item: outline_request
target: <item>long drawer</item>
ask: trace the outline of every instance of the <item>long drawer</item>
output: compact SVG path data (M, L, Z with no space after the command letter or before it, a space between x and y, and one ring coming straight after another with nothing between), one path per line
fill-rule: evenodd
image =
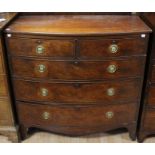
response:
M107 79L120 78L139 77L143 76L145 61L145 57L133 58L115 60L103 61L50 61L46 59L42 60L29 59L25 58L21 58L13 57L12 59L11 57L12 63L12 71L14 76L16 76L24 78L45 78L49 79L68 80L94 80Z
M22 101L48 102L65 103L72 104L81 103L85 104L92 103L100 102L98 103L117 103L121 101L123 102L128 101L137 101L139 98L141 88L141 81L140 79L126 80L116 81L94 82L93 83L89 82L77 82L71 83L73 82L61 83L52 83L40 81L37 82L33 81L26 81L14 79L14 90L16 99Z
M35 127L39 126L43 128L55 126L62 127L60 126L73 127L99 127L104 126L109 128L111 126L121 126L129 124L127 123L132 123L135 121L136 109L136 105L134 104L125 104L115 105L103 106L99 105L87 106L79 106L75 107L71 106L55 106L36 104L17 102L18 111L20 122L22 125L24 122L24 126L31 127Z

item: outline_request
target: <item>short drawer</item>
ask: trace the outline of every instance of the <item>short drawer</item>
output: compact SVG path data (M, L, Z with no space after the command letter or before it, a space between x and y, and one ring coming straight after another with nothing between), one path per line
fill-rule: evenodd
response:
M11 107L10 100L8 99L0 99L0 126L8 126L13 125L13 119L12 112L11 109L12 111Z
M39 82L18 80L14 79L14 86L15 96L17 100L24 101L35 101L40 102L44 101L44 102L63 103L73 104L80 103L86 104L91 103L97 103L95 102L102 103L116 103L121 102L136 101L139 99L141 91L141 79L133 80L109 81L103 82L96 82L90 83L92 82L83 83L77 82L71 83L73 82L63 83L57 83Z
M139 35L139 38L132 38L128 39L124 38L118 39L97 39L81 40L79 44L80 46L80 57L85 58L98 58L100 59L106 57L126 56L137 55L145 55L146 53L147 43L146 39L141 39Z
M0 75L0 97L7 96L8 94L7 83L7 79L6 75Z
M105 79L124 78L135 77L139 77L143 76L145 61L145 57L140 57L138 58L132 58L115 60L103 61L58 61L40 60L30 59L12 58L12 71L14 76L16 76L24 78L45 78L49 79L66 80L96 80Z
M142 125L143 123L143 126L144 130L149 131L155 131L155 120L154 122L155 118L155 109L146 109L146 111L144 113L144 119Z
M19 38L15 38L11 37L13 38L7 38L8 48L8 50L9 54L13 55L22 56L36 56L41 57L39 56L52 57L73 57L74 55L75 49L75 45L74 40L68 40L60 39L62 40L47 39L43 39Z
M132 104L111 105L107 106L96 106L98 105L90 106L79 106L75 107L71 106L53 106L47 105L33 104L27 103L17 102L19 118L20 119L20 123L28 127L34 127L39 126L44 128L49 127L59 127L63 126L70 127L95 127L106 126L104 127L117 126L126 125L135 121L136 107L136 105Z

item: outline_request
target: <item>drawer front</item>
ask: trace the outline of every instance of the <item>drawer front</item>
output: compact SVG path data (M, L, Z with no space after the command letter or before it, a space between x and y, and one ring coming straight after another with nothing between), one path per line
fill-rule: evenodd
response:
M8 126L13 125L13 118L11 110L11 106L9 105L11 105L9 100L7 99L0 99L0 126Z
M145 60L145 57L139 57L141 58L136 58L121 60L98 61L54 61L40 60L24 59L16 58L12 58L12 67L13 75L25 78L44 78L64 80L93 80L108 79L130 77L134 77L143 76Z
M141 91L141 80L137 79L139 80L134 80L128 81L126 80L105 82L91 83L54 83L38 82L34 82L18 80L14 80L14 87L15 95L17 100L24 101L51 102L64 103L66 102L70 104L82 103L85 104L97 102L101 103L117 103L121 101L123 102L134 101L138 100Z
M7 38L8 40L7 39L8 44L9 54L13 55L22 56L38 56L55 57L72 57L74 56L75 48L74 41L72 40L47 40L33 39L13 38Z
M149 131L155 131L155 109L147 109L145 112L144 116L143 125L144 130Z
M6 81L7 82L6 76L4 75L0 75L0 97L5 96L9 95L8 94L7 85Z
M21 125L22 124L24 124L24 126L43 126L41 127L57 126L62 127L60 126L75 127L79 126L82 127L87 127L104 126L108 125L111 126L115 126L122 125L133 122L135 119L136 105L132 104L113 105L107 106L95 106L97 105L91 106L80 106L76 107L70 106L55 106L45 105L33 104L17 102L18 108L18 112Z
M147 45L147 41L145 39L135 38L127 39L123 38L125 39L100 39L92 40L94 39L88 40L81 40L80 43L80 57L85 58L89 57L92 58L100 58L116 56L123 56L140 55L144 55L146 52Z

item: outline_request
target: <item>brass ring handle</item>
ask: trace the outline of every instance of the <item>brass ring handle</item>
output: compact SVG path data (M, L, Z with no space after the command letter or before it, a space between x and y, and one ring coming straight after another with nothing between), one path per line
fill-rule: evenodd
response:
M111 88L107 89L107 95L110 96L114 96L115 94L115 89L114 88Z
M50 113L48 112L43 112L42 117L43 119L48 120L50 117Z
M110 53L117 53L118 51L118 45L114 44L113 44L109 46L109 49Z
M105 115L107 119L110 119L114 117L114 112L110 111L108 111L108 113L107 111Z
M45 97L46 96L48 96L48 90L46 88L42 88L41 91L41 95Z
M46 68L46 66L42 64L38 65L38 71L41 73L45 72Z
M45 50L44 46L40 45L39 44L36 48L36 53L39 54L43 54Z
M110 73L115 73L117 69L116 65L110 65L107 67L107 71Z

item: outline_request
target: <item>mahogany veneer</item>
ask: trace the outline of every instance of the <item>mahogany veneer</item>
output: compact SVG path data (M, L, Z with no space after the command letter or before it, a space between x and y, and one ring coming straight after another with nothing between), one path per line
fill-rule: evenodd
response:
M10 65L11 75L19 121L22 137L26 139L29 128L34 127L58 133L75 136L111 130L118 128L127 128L133 141L136 137L136 130L143 79L145 63L147 52L147 46L150 30L142 21L139 17L135 16L83 15L21 15L11 24L6 28L6 40L7 52Z

